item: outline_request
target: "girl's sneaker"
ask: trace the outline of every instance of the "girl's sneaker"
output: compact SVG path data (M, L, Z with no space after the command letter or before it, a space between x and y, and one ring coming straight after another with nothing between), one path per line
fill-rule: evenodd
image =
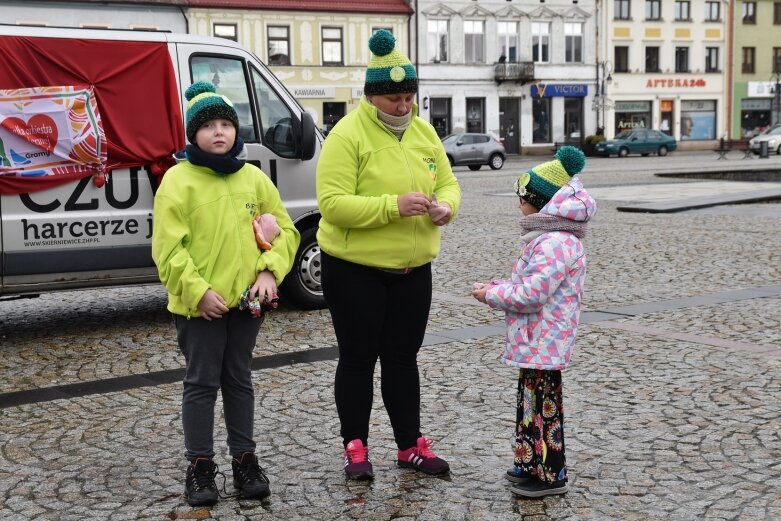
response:
M537 479L533 479L520 484L512 485L510 491L514 494L526 498L536 498L551 495L565 494L568 490L568 486L566 481L562 480L551 483L547 483Z
M346 445L344 453L344 468L347 478L353 480L368 480L373 479L373 469L368 454L368 449L359 438L351 441Z
M528 473L521 470L522 469L515 464L512 468L506 471L505 478L512 483L517 484L521 484L527 481L532 478L532 475Z
M405 450L398 450L397 457L397 463L399 467L416 469L431 475L440 475L449 472L449 466L446 461L438 457L430 450L431 440L425 437L419 437L415 446Z

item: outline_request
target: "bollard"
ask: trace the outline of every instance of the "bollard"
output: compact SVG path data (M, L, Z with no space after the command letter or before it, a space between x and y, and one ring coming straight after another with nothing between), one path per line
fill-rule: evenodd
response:
M768 142L766 141L761 141L760 144L759 158L769 158L768 149Z

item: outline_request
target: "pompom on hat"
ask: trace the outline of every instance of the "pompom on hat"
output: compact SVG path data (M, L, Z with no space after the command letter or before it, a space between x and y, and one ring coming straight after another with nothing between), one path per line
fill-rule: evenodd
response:
M572 177L581 172L585 164L585 156L581 150L573 146L563 146L555 154L555 159L536 166L516 179L515 188L516 194L522 197L539 210L553 197L560 188L570 181Z
M418 92L418 80L415 68L407 57L395 47L396 40L389 31L382 29L374 33L369 40L369 47L372 53L365 77L364 95L377 95Z
M200 81L191 85L185 92L185 97L188 101L186 116L186 135L189 141L194 144L196 133L203 124L212 119L225 119L231 121L238 132L239 126L238 116L231 101L223 95L217 94L215 86L207 82Z

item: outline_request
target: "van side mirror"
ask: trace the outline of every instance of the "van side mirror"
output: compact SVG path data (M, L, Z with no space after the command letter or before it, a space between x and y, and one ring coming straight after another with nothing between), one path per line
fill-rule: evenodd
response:
M458 146L462 146L463 144L463 140L458 140L456 144Z
M299 140L299 157L304 161L312 159L314 157L316 149L316 137L315 124L311 114L305 111L302 111L301 116L301 124Z

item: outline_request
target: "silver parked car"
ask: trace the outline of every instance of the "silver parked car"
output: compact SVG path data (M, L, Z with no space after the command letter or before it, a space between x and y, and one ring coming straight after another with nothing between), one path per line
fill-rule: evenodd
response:
M495 170L501 169L505 161L506 153L503 144L488 134L478 133L459 133L446 136L442 141L449 160L452 166L467 165L470 170L479 170L482 165L488 165Z
M781 155L781 124L776 125L768 128L760 134L750 139L749 144L750 150L756 154L760 154L760 143L764 141L767 142L768 152L769 154L775 153Z

